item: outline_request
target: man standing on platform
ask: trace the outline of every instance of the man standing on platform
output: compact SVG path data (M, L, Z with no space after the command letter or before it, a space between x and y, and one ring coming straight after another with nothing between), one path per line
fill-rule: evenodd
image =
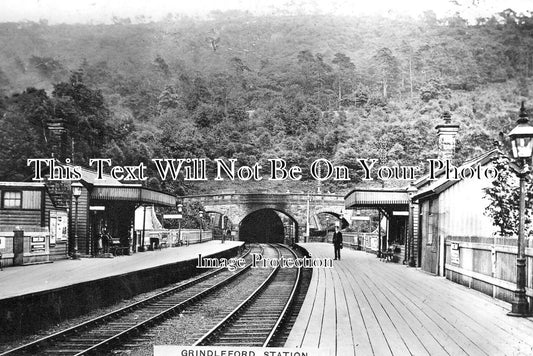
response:
M342 248L342 242L343 242L342 238L342 234L339 230L339 226L336 226L332 241L334 246L335 260L339 260L341 259L340 255L340 251Z

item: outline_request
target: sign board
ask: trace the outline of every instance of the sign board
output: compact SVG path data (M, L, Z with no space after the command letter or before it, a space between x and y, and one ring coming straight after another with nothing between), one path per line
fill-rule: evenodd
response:
M393 211L393 216L408 216L409 214L409 212L407 211Z
M103 211L105 210L105 206L89 206L89 210L92 211Z
M352 220L369 221L370 219L370 217L368 216L352 216L351 219Z
M57 218L55 215L54 217L51 211L50 213L49 227L50 231L50 243L51 245L55 245L56 244L57 236Z
M221 346L188 346L166 345L153 345L153 356L196 355L239 355L243 356L276 355L305 355L309 356L332 355L333 353L330 349L321 347L320 349L308 347L298 348L294 347L290 348L270 347L267 348L263 347Z
M182 219L182 214L164 214L163 217L165 219Z
M68 216L66 211L52 210L50 213L49 232L50 230L50 244L54 244L58 241L68 241Z
M379 243L377 242L379 242L377 237L371 237L370 244L370 248L375 251L378 251L379 247L378 248Z
M30 252L33 253L42 253L46 252L46 237L43 235L39 236L32 236L30 242Z
M451 249L450 258L450 262L453 264L459 265L460 263L459 244L457 243L451 243Z

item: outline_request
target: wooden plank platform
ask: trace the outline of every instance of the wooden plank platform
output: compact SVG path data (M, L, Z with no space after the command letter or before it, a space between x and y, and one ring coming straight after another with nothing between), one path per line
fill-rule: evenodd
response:
M9 267L0 272L0 300L13 297L65 287L73 284L86 282L120 275L128 273L197 258L199 254L206 256L227 250L244 244L239 241L227 241L223 244L218 241L209 241L203 243L138 253L128 256L120 256L113 258L83 258L79 260L60 260L50 264L42 265L23 266Z
M433 276L412 268L399 264L381 262L373 255L349 249L342 249L342 261L333 261L334 267L330 269L318 268L314 269L310 286L305 300L285 347L308 347L321 349L325 354L342 356L361 355L533 355L533 318L513 318L506 315L511 305L442 278ZM333 257L333 245L321 243L300 244L315 258Z

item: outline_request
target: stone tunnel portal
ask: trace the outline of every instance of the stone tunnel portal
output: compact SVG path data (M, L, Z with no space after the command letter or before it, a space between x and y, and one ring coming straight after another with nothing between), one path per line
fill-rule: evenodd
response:
M239 239L242 241L264 243L287 243L286 236L290 236L292 231L294 230L294 223L287 216L272 209L262 209L251 213L242 220L239 230Z

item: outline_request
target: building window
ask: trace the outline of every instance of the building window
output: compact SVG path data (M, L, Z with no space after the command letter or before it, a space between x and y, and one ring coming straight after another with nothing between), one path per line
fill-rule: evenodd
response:
M427 245L433 245L433 236L435 221L435 215L429 213L427 220L428 221L427 234Z
M4 209L21 209L22 207L22 192L11 191L7 191L3 193L3 205L2 205Z

